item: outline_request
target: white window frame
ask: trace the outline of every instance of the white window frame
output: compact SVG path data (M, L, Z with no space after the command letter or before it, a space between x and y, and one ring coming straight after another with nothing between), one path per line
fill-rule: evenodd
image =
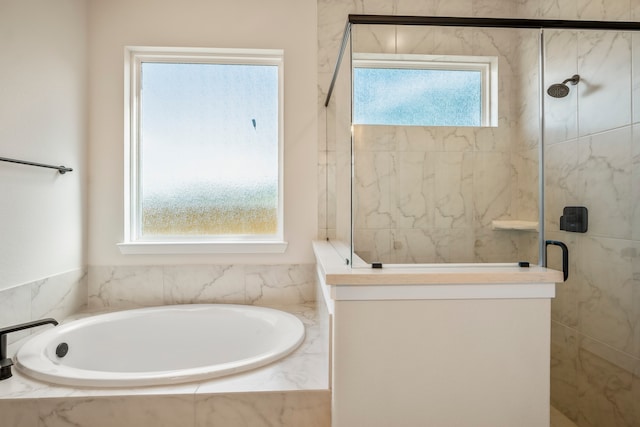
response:
M481 72L481 122L480 127L498 127L498 58L494 56L441 55L401 54L353 53L352 62L353 68L383 68L432 70L475 71Z
M117 246L123 254L179 254L234 253L284 253L288 244L284 239L284 216L283 173L284 145L283 108L284 94L284 50L272 49L177 48L137 46L125 46L125 93L124 172L124 241ZM143 238L140 231L139 174L139 159L140 71L143 62L238 64L274 65L278 67L278 205L277 233L271 236L234 236L228 238L224 236L191 236L154 239Z

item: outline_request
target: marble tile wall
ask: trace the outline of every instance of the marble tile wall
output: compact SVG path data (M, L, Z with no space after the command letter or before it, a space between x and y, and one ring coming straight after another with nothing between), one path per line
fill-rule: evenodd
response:
M353 32L353 49L357 52L497 56L499 65L498 89L498 126L485 128L362 126L354 126L354 182L353 199L354 248L357 254L366 260L393 263L489 262L537 261L537 240L533 233L493 231L492 221L498 219L536 220L538 215L538 156L539 130L537 93L538 71L538 32L534 30L437 28L355 25ZM350 213L349 205L338 207L336 211Z
M86 307L87 303L87 269L74 270L36 281L19 285L5 290L0 291L0 299L3 303L0 312L0 325L7 326L26 322L43 318L50 317L60 320ZM14 343L34 331L23 331L10 334L7 337L8 343Z
M552 305L552 403L580 426L640 426L640 347L640 277L637 272L640 259L639 224L635 218L640 192L637 157L640 135L637 120L638 71L636 67L640 45L640 34L593 31L548 31L545 37L547 56L546 73L550 81L559 82L577 73L582 78L565 99L545 98L545 109L548 113L546 132L546 218L547 238L565 241L570 248L570 280L558 286L557 296ZM584 234L573 234L558 230L563 206L586 206L589 210L589 231ZM558 268L559 257L549 259L551 265Z
M599 35L594 32L564 31L546 32L544 37L547 60L545 79L547 83L560 82L578 72L586 79L565 98L545 103L546 176L545 193L547 239L562 240L570 246L570 279L557 287L557 297L553 300L551 402L580 426L640 426L640 127L640 34ZM640 0L535 0L531 1L483 0L444 1L440 0L318 0L318 68L320 97L324 100L347 13L537 18L595 20L640 20ZM592 226L586 235L559 232L558 220L563 206L588 204ZM516 140L527 144L533 106L520 108L521 123ZM476 136L476 145L486 147L506 141L493 129ZM551 268L560 268L560 254L549 248ZM325 152L324 138L319 135L319 151ZM320 130L327 118L320 107ZM412 43L431 43L437 49L436 38ZM531 171L526 171L526 180L537 179ZM520 154L525 162L528 155L523 147ZM464 49L466 40L460 40L459 49ZM433 144L432 140L422 139L424 144ZM463 234L456 237L464 240L467 236ZM521 170L517 160L514 167ZM321 234L325 224L320 222Z
M315 275L314 264L302 264L298 265L200 265L178 266L90 266L88 285L88 309L129 308L160 305L191 303L226 303L264 305L282 305L299 304L315 301Z

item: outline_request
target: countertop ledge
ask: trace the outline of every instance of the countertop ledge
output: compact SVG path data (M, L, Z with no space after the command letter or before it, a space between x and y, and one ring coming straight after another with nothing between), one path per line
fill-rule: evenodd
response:
M512 285L525 284L548 284L559 283L563 281L563 276L562 272L538 266L522 267L515 265L488 265L476 264L449 266L451 265L442 265L407 267L384 267L379 269L367 268L351 268L347 266L337 250L329 241L313 241L313 247L317 261L327 285L334 286L377 285L483 285L508 284Z

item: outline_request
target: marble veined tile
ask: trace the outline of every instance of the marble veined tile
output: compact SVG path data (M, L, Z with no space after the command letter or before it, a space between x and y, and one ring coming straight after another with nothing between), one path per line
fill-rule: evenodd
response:
M634 342L633 329L634 316L633 297L633 281L632 264L634 252L631 242L626 240L592 237L586 236L580 236L578 265L580 286L579 301L579 328L581 332L616 349L629 353L633 351Z
M442 27L398 26L397 35L397 53L405 53L429 55L469 55L473 54L473 30L468 28L454 27Z
M434 54L434 40L436 34L432 27L414 26L397 26L396 43L396 53L405 54Z
M493 230L486 228L481 229L476 229L474 235L474 246L475 262L492 263L515 262L522 261L518 259L519 251L519 237L510 231Z
M516 16L516 10L517 2L513 1L506 2L499 0L474 0L472 4L473 6L473 16L486 17L507 18Z
M397 229L393 231L393 239L395 262L405 264L440 263L449 261L449 236L450 230L434 229Z
M393 225L394 211L392 204L391 193L394 171L394 153L380 152L361 152L356 154L354 178L354 228L388 228Z
M632 260L633 293L633 300L632 305L633 309L632 316L632 325L634 340L632 355L636 357L639 361L635 374L638 377L640 377L640 241L633 241L631 246ZM638 389L638 393L640 394L640 389ZM640 414L640 407L639 409L639 416Z
M220 395L198 396L196 400L196 427L214 426L237 427L330 427L330 396L328 392L316 391L293 393L241 393L230 395Z
M197 303L232 303L241 304L245 303L245 271L242 265L198 265L196 266L169 266L163 267L164 281L164 304Z
M512 153L512 160L514 167L514 174L517 181L517 185L514 192L515 216L519 219L536 221L539 216L538 212L539 208L539 175L538 171L539 165L539 155L538 150L534 148L529 150Z
M391 263L396 262L394 243L392 240L392 229L376 229L354 228L354 250L357 255L367 262L382 262Z
M577 416L578 410L578 381L577 377L578 335L576 331L556 322L551 322L551 349L550 372L551 398L551 404L575 420Z
M336 60L347 18L348 13L363 13L362 8L355 4L357 2L341 0L328 2L323 1L317 2L318 10L318 65L319 71L332 73L335 66Z
M545 159L545 226L547 230L554 231L559 231L559 219L565 206L573 206L580 205L581 198L579 193L578 158L578 140L572 140L563 143L551 145L546 148Z
M26 322L32 320L31 315L31 285L22 285L16 287L0 291L0 297L2 300L2 308L0 311L0 327L4 327ZM29 335L29 331L21 331L13 333L7 335L7 343L13 343Z
M545 46L544 102L545 112L545 143L548 145L576 138L578 134L578 88L569 83L570 93L563 98L555 98L548 95L546 91L553 84L558 84L578 73L577 57L578 53L578 32L566 30L545 30L544 34Z
M467 228L472 225L473 217L473 154L469 152L445 152L443 153L435 153L431 156L434 166L434 203L435 207L434 224L435 228Z
M37 319L45 317L52 317L58 319L63 319L83 309L87 303L87 283L88 277L86 269L77 269L35 282L31 285L32 299L31 306L32 318Z
M111 307L130 308L146 306L160 305L164 303L163 286L163 276L162 267L158 266L89 266L89 275L88 305L90 309L106 308Z
M352 26L353 52L374 53L396 53L396 26L392 25L366 25L361 24Z
M173 427L181 425L187 426L194 424L193 396L134 396L112 397L97 399L43 399L38 401L39 426L46 427L66 427L75 426L108 427Z
M437 14L437 7L440 2L439 0L427 1L403 0L394 0L395 4L395 9L397 14L404 15L432 16ZM449 3L464 3L461 1L456 2L446 2Z
M631 36L632 48L632 120L634 124L640 122L640 33L634 31ZM639 6L640 4L640 0L636 0Z
M512 215L511 197L512 193L512 175L510 153L492 152L475 152L474 157L474 180L473 184L474 204L474 219L480 226L489 227L494 219L510 219Z
M390 198L391 205L395 207L394 217L396 226L402 228L420 228L433 226L434 212L435 174L434 176L435 158L431 153L421 152L399 152L394 156L395 162L392 188L393 188Z
M624 127L612 131L593 135L588 138L581 138L578 143L578 191L580 202L589 209L589 232L599 236L631 239L631 217L632 201L631 188L632 168L631 152L632 136L631 127Z
M631 154L632 158L631 171L631 208L632 212L631 225L631 238L636 241L640 240L640 197L637 196L640 195L640 125L634 125L633 129L632 150Z
M609 426L616 427L637 426L637 392L634 393L634 378L633 373L605 359L594 350L600 345L595 345L587 338L582 338L580 345L578 359L578 391L579 395L577 424L589 426Z
M39 427L39 420L37 399L24 399L19 401L0 400L0 412L2 415L2 422L3 426L12 427Z
M578 18L577 5L577 0L540 0L540 13L541 17L549 19L563 19L572 20Z
M579 97L578 103L579 111L579 135L587 135L631 124L631 34L622 32L581 31L578 36L578 69L581 79L577 86Z
M575 423L572 421L556 408L552 406L551 408L550 427L577 427Z
M353 125L353 135L355 151L358 153L364 152L391 151L395 151L398 129L408 128L409 129L417 129L413 127L393 126L371 125ZM419 135L412 135L412 136L419 140Z
M624 21L630 19L630 0L577 0L577 10L578 18L584 20L613 20Z
M498 56L499 68L499 79L511 79L513 75L518 75L519 67L519 47L517 41L521 30L509 28L482 28L473 30L473 54L476 55Z
M313 264L294 264L292 265L261 265L255 266L251 265L245 266L246 272L245 282L246 290L246 303L257 305L282 305L301 304L315 301L315 272Z

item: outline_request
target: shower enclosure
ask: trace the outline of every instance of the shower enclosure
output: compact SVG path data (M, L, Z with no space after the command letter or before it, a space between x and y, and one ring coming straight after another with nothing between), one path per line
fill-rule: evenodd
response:
M552 308L552 404L580 425L636 425L640 420L638 367L640 363L640 144L640 22L623 22L349 15L326 102L327 174L327 236L352 268L399 266L525 262L563 269L561 251L547 244L564 242L572 255L564 269L571 272L568 281L558 286ZM446 76L436 84L423 84L433 70ZM477 79L457 79L455 72L479 73ZM588 219L578 225L575 212L588 212ZM457 97L460 91L473 94L466 102ZM442 110L450 112L443 118L435 116ZM372 112L368 103L383 107ZM397 118L411 115L407 124ZM448 86L462 80L473 83ZM376 97L385 87L389 93ZM464 122L467 113L475 118Z
M597 108L600 89L592 83L602 78L602 70L582 63L585 74L580 84L576 58L560 53L572 48L565 39L575 37L598 40L618 31L633 31L640 28L638 23L467 18L350 15L327 98L328 234L345 251L345 259L354 267L448 263L525 263L546 265L545 224L557 225L563 206L554 206L545 223L544 192L544 139L553 142L576 115L577 84L594 92L592 108ZM458 84L456 73L479 74L476 82ZM439 71L437 78L426 73ZM422 85L432 77L435 83ZM465 120L468 114L478 119Z

